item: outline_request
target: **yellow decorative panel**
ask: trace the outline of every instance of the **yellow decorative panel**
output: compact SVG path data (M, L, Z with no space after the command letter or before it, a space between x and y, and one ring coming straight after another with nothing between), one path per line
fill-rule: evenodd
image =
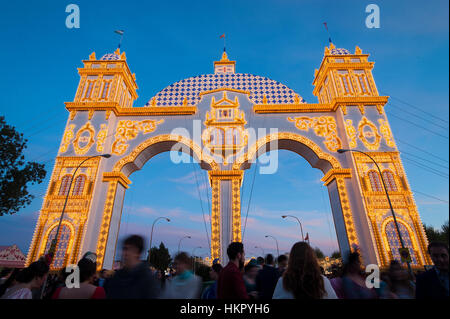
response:
M75 127L75 125L74 124L70 124L67 128L63 136L61 147L60 146L59 152L62 153L66 152L74 136L74 132L73 131Z
M82 155L86 154L94 143L95 131L94 127L92 126L90 122L87 122L84 126L79 129L73 142L74 149L76 154L78 155Z
M155 131L158 125L164 122L164 118L160 120L145 120L141 121L123 120L119 121L117 127L115 136L115 140L112 145L112 153L116 155L120 155L124 154L128 147L127 141L131 140L136 138L139 132L143 132L143 134L147 134Z
M363 143L366 147L367 149L372 150L378 150L380 145L381 136L379 135L377 127L370 121L365 117L363 117L359 123L358 128L359 134L359 138Z
M104 145L107 135L107 133L108 129L106 124L101 124L100 130L97 136L97 152L102 153L104 152Z
M385 140L387 145L390 147L395 147L395 143L390 129L388 124L387 121L383 120L384 119L379 119L378 121L380 124L380 130Z
M337 133L337 126L334 117L328 116L322 116L320 117L297 117L293 118L289 117L286 119L291 122L295 122L296 129L307 131L312 128L317 136L325 137L324 143L328 150L335 152L342 147L341 141Z
M352 120L348 119L345 122L345 124L346 132L350 148L355 148L357 145L356 134L356 130L354 126L353 125Z

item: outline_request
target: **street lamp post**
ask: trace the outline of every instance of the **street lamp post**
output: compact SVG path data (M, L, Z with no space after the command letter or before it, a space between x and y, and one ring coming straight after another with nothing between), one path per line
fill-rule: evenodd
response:
M303 232L302 225L300 221L296 216L288 215L284 215L280 217L284 218L288 217L295 218L297 220L300 226L301 233L302 237L302 241L304 241L304 237Z
M178 254L180 252L180 248L181 242L184 238L188 238L191 239L191 236L187 236L189 235L185 236L182 236L184 237L180 238L178 245Z
M401 235L401 234L394 210L390 199L384 179L380 168L376 161L368 154L362 151L356 150L344 149L340 149L336 151L339 153L352 152L357 152L363 154L369 158L371 159L371 160L376 166L380 175L380 176L383 186L392 214L395 226L398 234L402 249L406 248L405 247L403 239ZM408 268L409 272L413 277L411 266L409 261L406 261Z
M275 240L277 249L277 259L279 256L279 248L277 239L273 236L269 235L265 235L265 238L271 237L272 238Z
M64 204L60 218L55 237L52 241L49 251L52 260L53 260L53 256L55 252L58 239L62 222L64 215L65 210L71 190L72 184L75 177L76 173L83 163L90 159L97 157L111 158L111 154L102 154L100 155L96 155L88 157L81 162L76 168L73 174L70 182L68 192L67 192Z
M72 176L66 196L65 200L59 221L57 228L57 230L55 236L52 240L48 253L51 261L50 264L53 262L53 258L55 253L61 226L68 200L70 194L73 181L75 177L76 173L83 163L90 159L97 157L109 158L112 156L109 154L99 154L101 155L96 155L88 157L82 161L80 163L76 168ZM41 300L45 289L47 283L47 279L46 279L41 291Z
M150 264L150 259L152 243L153 232L155 224L159 219L164 219L168 222L170 222L170 219L165 217L157 217L159 218L155 219L152 225L150 240L150 244L148 256L148 264Z

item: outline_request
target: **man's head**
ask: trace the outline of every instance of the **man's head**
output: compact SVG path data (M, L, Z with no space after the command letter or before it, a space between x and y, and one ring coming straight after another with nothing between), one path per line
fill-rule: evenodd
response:
M280 255L277 260L278 264L278 267L282 269L285 269L287 266L288 262L288 258L287 256L283 254L284 255Z
M179 275L186 271L187 270L189 270L191 265L191 260L187 253L183 252L181 252L177 254L174 259L173 265L176 271L176 274Z
M448 247L445 243L439 242L433 242L429 244L428 249L429 254L433 262L437 269L441 271L448 271L449 267L449 252Z
M241 270L244 266L245 260L244 245L240 242L233 242L228 246L227 250L227 254L230 261L238 264L238 265Z
M223 267L220 264L216 263L217 264L213 264L209 272L210 278L215 281L218 280L220 271L221 271Z
M258 266L262 267L264 265L265 261L263 257L259 256L258 258L257 256L257 262Z
M123 266L126 268L131 268L135 266L140 261L140 257L142 253L144 246L144 242L142 237L137 235L132 235L125 239L123 243L122 254Z
M268 265L273 265L274 263L274 258L272 254L267 254L265 260L265 264Z

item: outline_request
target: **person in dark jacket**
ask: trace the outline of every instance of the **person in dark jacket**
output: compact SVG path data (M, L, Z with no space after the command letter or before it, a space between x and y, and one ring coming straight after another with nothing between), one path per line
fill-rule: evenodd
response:
M104 284L104 288L108 299L154 299L159 297L160 290L160 286L157 280L149 268L148 263L139 261L143 250L144 244L143 238L137 235L133 235L127 238L126 238L123 244L122 257L123 268L117 271L114 276L106 280Z
M433 242L429 244L428 249L429 254L433 262L434 266L433 268L421 274L416 277L416 299L440 299L449 298L449 254L448 247L446 244L438 242Z
M274 266L274 258L272 254L268 254L266 257L264 266L261 270L260 269L256 278L256 289L258 292L259 299L272 299L273 293L277 284L280 274L278 270Z
M246 291L245 285L242 272L241 272L244 266L245 258L244 247L242 243L238 242L232 242L227 249L227 254L230 261L220 272L217 287L217 295L218 299L248 299L249 297Z

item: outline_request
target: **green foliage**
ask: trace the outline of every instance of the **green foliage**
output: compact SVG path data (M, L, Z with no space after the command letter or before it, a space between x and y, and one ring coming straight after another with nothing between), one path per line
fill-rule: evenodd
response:
M324 253L319 249L321 248L316 247L314 250L318 259L322 259L326 257L325 256Z
M428 226L424 224L424 228L429 242L443 242L449 244L449 221L446 221L441 227L441 229L436 229L432 226Z
M164 271L168 268L169 264L172 262L172 258L171 258L168 250L162 242L161 241L159 248L156 247L152 247L150 253L150 264L154 266L155 268L159 270Z
M25 207L30 204L34 196L28 193L27 184L31 183L32 185L36 183L40 184L46 176L46 172L43 164L39 164L35 162L26 162L23 152L26 148L27 140L23 138L23 134L16 131L14 127L7 124L4 117L0 115L0 216L17 213L20 209Z
M340 251L335 251L331 254L331 258L337 259L341 258L341 254Z

